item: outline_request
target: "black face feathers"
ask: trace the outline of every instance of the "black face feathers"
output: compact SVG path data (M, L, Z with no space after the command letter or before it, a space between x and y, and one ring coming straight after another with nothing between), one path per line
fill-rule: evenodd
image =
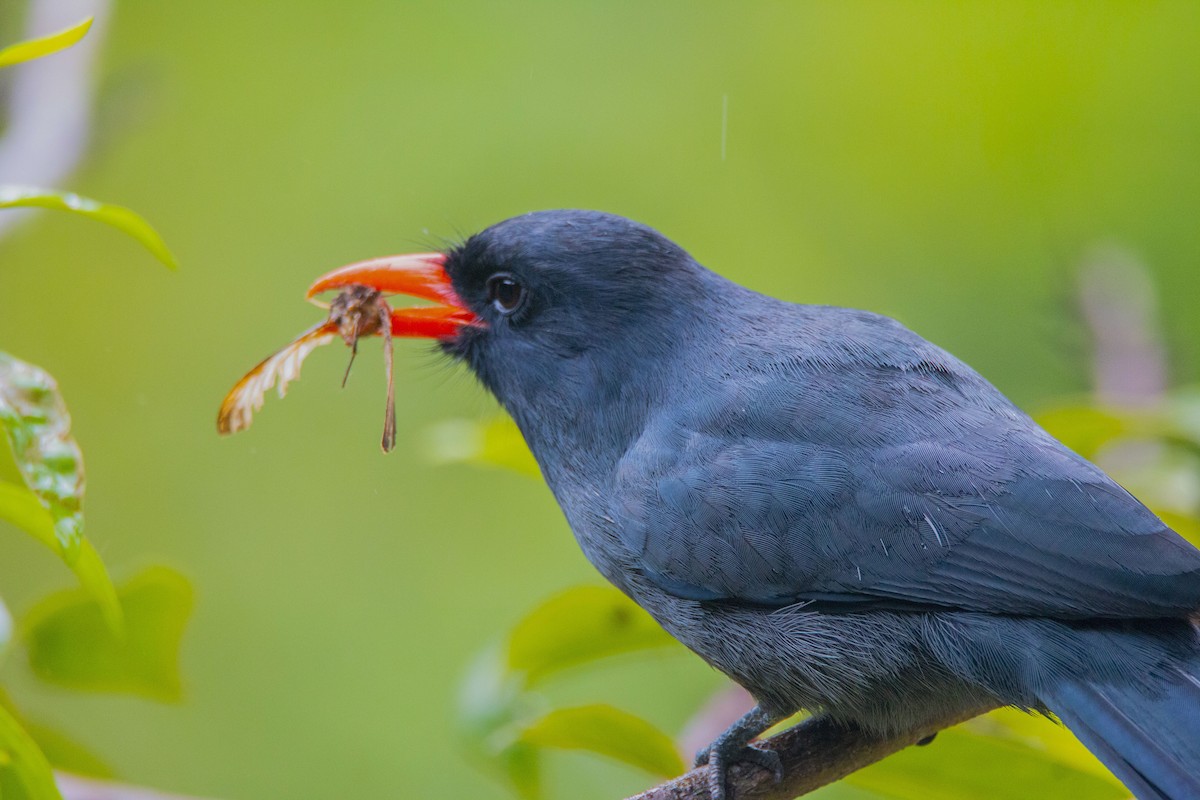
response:
M459 296L486 323L442 345L449 353L467 361L475 373L506 404L553 376L587 383L585 372L618 375L622 363L647 356L660 356L678 340L685 321L703 309L709 283L722 280L698 265L685 251L651 228L619 216L592 211L562 210L535 212L501 222L473 236L448 254L445 267ZM519 381L504 380L505 374L520 373Z
M606 320L626 312L663 313L691 299L689 289L700 269L682 248L646 226L618 216L591 211L543 211L509 219L478 233L448 254L446 268L458 293L481 317L490 322L498 319L488 281L499 275L509 276L528 292L528 307L510 318L510 324L526 323L542 309L567 306L575 312L578 326L606 324Z

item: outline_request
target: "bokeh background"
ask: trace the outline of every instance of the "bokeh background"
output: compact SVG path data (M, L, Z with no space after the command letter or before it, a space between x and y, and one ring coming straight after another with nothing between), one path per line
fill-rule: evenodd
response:
M346 390L339 389L344 352L318 351L284 403L272 397L249 433L218 439L213 420L222 395L246 369L321 316L301 296L314 275L354 259L435 247L512 215L539 208L582 207L615 211L657 227L719 273L790 301L858 306L890 314L972 364L1028 410L1088 388L1087 340L1073 302L1077 269L1097 247L1117 247L1145 265L1160 291L1174 382L1195 380L1200 362L1200 156L1200 4L1189 2L486 3L119 0L108 26L97 71L92 147L65 188L133 207L151 219L183 264L173 275L116 231L69 216L44 214L0 242L0 346L58 376L89 464L88 531L118 578L151 561L173 564L194 581L198 605L183 650L186 697L180 705L59 693L34 684L18 662L3 677L27 710L83 739L129 781L223 798L506 797L505 791L461 760L450 720L459 678L472 656L548 593L598 578L581 556L546 488L514 473L432 465L423 447L430 426L447 417L485 417L496 408L467 375L418 342L398 346L399 447L388 457L378 451L384 385L375 342L367 343ZM696 658L664 651L581 677L562 692L611 700L675 731L723 681ZM73 579L43 548L6 529L0 573L5 601L16 610ZM649 783L645 775L566 753L550 761L569 797L613 797ZM6 41L21 37L24 3L0 6Z

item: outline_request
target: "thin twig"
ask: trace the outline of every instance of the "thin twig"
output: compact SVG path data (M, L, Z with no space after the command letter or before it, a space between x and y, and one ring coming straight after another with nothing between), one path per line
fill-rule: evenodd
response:
M780 753L784 769L783 779L777 784L767 772L752 766L736 765L730 770L730 795L733 800L789 800L817 789L925 739L942 730L992 710L986 706L966 710L931 722L901 735L882 736L836 723L825 717L813 717L759 744ZM633 797L628 800L709 800L708 767L703 767Z

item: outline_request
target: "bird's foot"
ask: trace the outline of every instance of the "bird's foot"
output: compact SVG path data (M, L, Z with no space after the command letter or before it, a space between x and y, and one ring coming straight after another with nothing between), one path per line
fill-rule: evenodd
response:
M752 740L781 720L784 716L770 713L759 706L750 711L728 729L709 746L698 753L696 759L696 767L707 764L709 768L708 779L711 800L732 800L732 794L728 782L728 772L733 763L748 762L770 773L777 784L783 777L783 765L780 755L773 750L752 744Z
M732 742L733 747L722 747L719 742L700 751L696 757L696 766L709 765L709 789L712 800L732 800L732 793L729 788L728 779L729 768L734 764L739 762L752 764L771 774L776 784L783 779L783 764L780 756L776 751L752 744L742 745Z

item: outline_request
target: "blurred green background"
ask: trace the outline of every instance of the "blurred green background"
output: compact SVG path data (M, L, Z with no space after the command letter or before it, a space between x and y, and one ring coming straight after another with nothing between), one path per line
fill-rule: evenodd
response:
M32 683L17 663L4 676L29 712L79 736L131 781L224 798L505 797L504 791L461 761L450 722L457 682L471 655L551 591L598 579L577 549L546 488L516 474L431 466L421 447L427 427L445 417L487 415L495 406L461 369L443 364L425 343L398 347L399 447L387 458L378 452L384 384L373 341L343 391L344 352L318 352L285 403L272 397L250 432L220 440L213 425L220 398L246 369L322 316L301 298L312 276L351 260L437 246L511 215L539 208L584 207L615 211L657 227L719 273L792 301L858 306L890 314L964 358L1028 409L1087 387L1086 344L1071 303L1075 269L1093 246L1114 242L1145 262L1161 289L1177 381L1198 377L1200 254L1200 5L1193 2L465 3L121 0L103 46L94 147L68 188L138 209L162 232L184 267L171 275L120 233L76 218L45 214L0 243L0 345L58 376L88 462L88 532L118 578L153 560L174 564L195 581L198 608L184 644L184 704L60 694ZM584 678L563 691L611 700L675 731L723 680L694 657L664 652ZM43 548L4 531L3 597L17 611L72 578ZM571 798L613 797L648 784L647 776L566 753L551 764ZM6 3L1 27L17 39L22 4Z

